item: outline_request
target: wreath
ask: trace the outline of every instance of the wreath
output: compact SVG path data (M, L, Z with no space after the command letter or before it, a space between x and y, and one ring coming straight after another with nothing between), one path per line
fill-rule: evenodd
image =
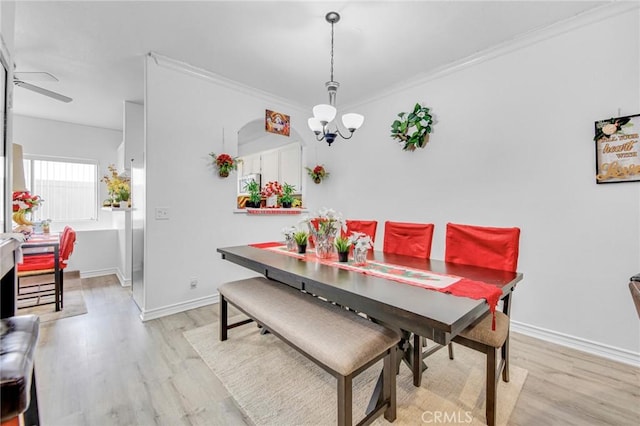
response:
M398 115L399 119L395 120L391 126L391 137L399 142L404 144L403 149L413 151L418 147L423 148L428 141L428 135L432 129L431 125L433 121L429 108L416 103L413 111L408 113L402 111Z

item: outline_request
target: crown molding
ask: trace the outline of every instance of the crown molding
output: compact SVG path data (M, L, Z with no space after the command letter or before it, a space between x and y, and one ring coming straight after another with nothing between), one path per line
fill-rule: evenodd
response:
M635 10L640 11L640 0L633 1L617 1L592 9L542 28L532 30L515 38L445 65L423 74L389 87L365 99L342 106L347 109L356 109L372 102L386 98L400 91L409 90L426 83L452 74L507 54L578 29Z
M308 107L278 96L266 91L227 78L215 73L169 57L153 52L149 52L147 56L154 60L157 65L183 73L209 82L259 98L271 103L276 102L290 108L298 110L301 114L308 109Z

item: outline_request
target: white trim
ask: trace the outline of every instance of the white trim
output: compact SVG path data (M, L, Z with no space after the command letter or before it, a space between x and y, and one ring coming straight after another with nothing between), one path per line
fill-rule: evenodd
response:
M83 278L90 278L103 276L110 275L118 275L118 271L117 268L110 268L106 269L103 269L87 271L80 271L80 277Z
M623 1L603 5L558 22L543 28L532 30L517 37L448 64L443 65L420 76L414 77L408 80L389 87L365 99L343 105L343 110L352 110L362 106L388 97L398 92L413 89L426 83L446 76L532 45L597 22L640 8L640 1L633 2Z
M612 360L638 367L640 367L640 353L627 350L584 339L550 330L518 322L511 320L511 330L535 338L567 347Z
M117 268L116 275L122 287L130 287L131 285L131 278L125 278L124 275L120 269L121 268Z
M186 311L197 308L214 304L219 302L219 295L217 292L215 295L202 297L200 298L165 306L166 307L157 308L150 310L142 310L140 314L140 318L143 322Z
M184 73L191 76L202 79L245 94L262 99L270 103L276 102L290 108L299 110L299 112L306 111L309 107L278 96L258 88L243 84L207 70L192 65L154 52L149 52L148 56L153 59L156 64L163 67Z

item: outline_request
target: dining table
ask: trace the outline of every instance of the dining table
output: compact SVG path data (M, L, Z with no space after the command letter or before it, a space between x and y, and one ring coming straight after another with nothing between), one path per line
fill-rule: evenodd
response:
M62 309L61 296L63 289L61 275L63 272L60 266L60 233L32 233L21 246L24 257L46 254L52 254L54 259L54 266L53 270L54 280L54 295L55 311L59 311ZM19 266L18 268L18 278L20 275ZM20 295L19 290L17 295Z
M489 311L490 307L485 299L464 297L448 293L446 288L438 291L404 283L384 276L362 273L341 266L335 262L318 261L313 254L299 255L287 251L283 243L268 243L217 248L223 259L258 273L270 279L306 292L366 315L373 320L398 331L402 337L398 347L402 355L399 359L405 362L412 370L415 387L419 386L422 373L426 367L423 361L414 363L413 358L422 355L422 348L417 345L415 336L425 337L441 345L447 345L454 337ZM517 285L523 278L523 273L498 270L431 259L424 259L408 256L369 250L366 261L386 265L395 265L413 271L421 271L436 276L458 278L488 284L500 290L503 310L509 314L511 295Z

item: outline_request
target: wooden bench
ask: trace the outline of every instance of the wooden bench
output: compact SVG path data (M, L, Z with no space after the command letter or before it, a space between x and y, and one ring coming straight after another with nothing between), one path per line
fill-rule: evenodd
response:
M395 332L344 309L283 284L259 277L225 283L220 288L220 341L227 340L228 330L254 321L284 341L331 374L337 379L338 425L352 425L352 379L383 358L383 378L381 402L358 424L368 424L384 412L384 418L393 423L396 417L396 346L400 338ZM228 324L227 314L229 302L250 318L233 324Z

